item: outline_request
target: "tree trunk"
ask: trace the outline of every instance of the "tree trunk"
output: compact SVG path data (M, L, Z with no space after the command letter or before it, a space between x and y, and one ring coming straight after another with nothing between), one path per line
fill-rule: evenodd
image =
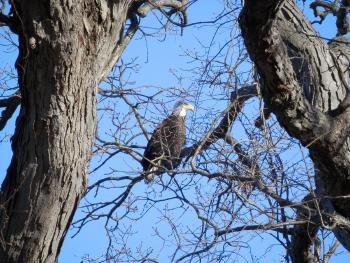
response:
M97 87L99 81L122 34L129 7L133 0L107 0L59 1L19 0L14 2L13 11L19 20L18 30L20 47L19 57L16 65L19 75L19 84L22 96L22 102L19 116L17 120L15 134L12 139L13 157L2 186L1 199L1 237L0 256L1 262L56 262L59 251L73 215L86 186L87 176L87 168L95 135L96 123L96 112L95 108Z
M247 49L258 70L261 80L264 101L290 135L298 140L310 150L310 155L315 164L316 184L319 197L324 199L322 206L329 214L335 214L346 220L342 226L336 222L327 222L333 225L334 233L346 249L350 250L349 222L345 219L350 217L350 207L346 198L333 198L350 195L350 153L349 144L350 118L348 83L349 48L344 44L337 42L328 44L324 42L298 8L294 0L264 0L246 0L240 18L242 33Z

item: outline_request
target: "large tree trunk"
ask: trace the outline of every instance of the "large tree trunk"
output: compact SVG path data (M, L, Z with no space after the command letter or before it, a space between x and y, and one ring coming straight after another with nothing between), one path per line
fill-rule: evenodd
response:
M350 150L349 146L350 110L345 103L341 103L344 99L348 100L348 81L349 49L339 41L337 45L325 43L297 7L294 0L246 0L240 18L240 24L247 49L259 72L263 89L263 95L265 102L272 112L276 115L279 122L288 132L293 137L299 139L302 144L310 150L310 154L315 165L318 197L325 199L321 206L329 214L335 214L344 220L342 224L338 222L330 222L339 241L350 251L349 222L345 219L350 217L350 207L347 198L333 198L350 195ZM304 249L313 243L308 240L304 240L306 245L300 245ZM313 259L306 260L297 262L311 262ZM310 237L316 234L303 233ZM306 251L295 251L300 254Z
M133 0L106 0L60 1L18 0L13 7L14 12L19 18L20 23L18 27L20 50L17 66L19 77L19 84L22 95L22 102L19 116L17 120L15 135L12 139L13 157L2 187L1 200L1 235L0 262L55 262L73 214L85 189L87 177L87 168L95 135L96 123L95 101L98 83L110 61L111 55L120 38L130 5Z

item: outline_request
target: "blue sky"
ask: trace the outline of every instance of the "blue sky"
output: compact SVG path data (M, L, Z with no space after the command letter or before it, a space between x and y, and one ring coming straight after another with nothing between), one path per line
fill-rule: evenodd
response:
M132 78L136 86L139 85L175 87L180 85L178 81L174 75L174 71L181 73L181 70L191 69L193 66L188 62L189 60L184 54L186 50L201 49L199 42L207 43L209 38L214 34L215 29L211 27L206 26L202 33L198 34L197 29L191 27L185 29L182 36L175 32L168 32L165 39L161 36L155 38L149 37L145 40L137 37L130 43L122 57L123 60L128 61L135 57L140 65L140 69ZM74 231L68 233L68 237L65 241L60 257L60 262L78 262L82 255L89 253L92 258L100 256L105 250L107 243L103 226L103 222L95 222L88 226L76 237L72 239L69 237ZM156 247L161 246L161 242L153 238L153 223L158 220L154 214L148 214L141 222L135 223L134 228L138 233L131 238L135 243L143 242ZM204 17L209 18L214 17L220 12L222 7L219 1L204 0L201 5L195 5L189 12L189 23L202 21ZM150 16L143 21L143 25L154 25L155 21L154 17ZM170 111L175 102L168 98L167 107ZM170 259L164 256L158 256L159 262L166 262ZM193 85L190 79L185 79L181 85ZM146 191L142 185L135 192L139 191L141 192ZM165 116L155 116L155 118L160 120ZM166 229L165 225L162 226L158 225L161 229ZM75 218L80 218L79 211ZM123 163L118 162L117 166Z
M192 69L193 65L189 63L189 59L184 54L186 50L201 50L201 43L209 44L214 33L214 28L207 26L199 28L194 27L186 28L182 36L177 33L168 32L164 41L162 36L157 38L147 37L147 40L136 37L130 44L121 58L126 61L136 58L139 65L139 70L131 76L136 85L141 85L175 87L179 85L189 86L195 85L194 80L189 77L193 72L182 71ZM83 256L88 254L92 258L101 256L107 245L103 221L87 224L75 238L70 238L75 231L69 230L59 258L60 263L79 262ZM267 235L255 236L250 241L250 245L256 255L261 257L255 259L247 257L248 252L242 249L245 259L236 256L237 262L280 262L273 259L271 255L283 255L283 249L277 246L275 241ZM137 234L130 238L129 243L137 243L141 242L161 247L161 242L152 238L154 224L157 220L157 213L147 214L144 220L135 223L134 228ZM201 0L199 4L194 5L189 11L189 23L211 19L221 11L221 0ZM9 137L7 137L6 142L0 144L0 152L4 153L0 165L0 175L4 175L11 156ZM9 68L14 63L16 55L13 49L8 53L1 53L0 66L5 65ZM328 19L322 27L322 35L326 37L334 36L333 19ZM119 169L128 169L127 163L128 159L123 160L113 160L108 167L117 165ZM2 134L11 134L14 128L14 117L4 130ZM188 76L181 84L174 76L174 71ZM143 25L154 25L155 21L154 17L150 16L143 21ZM349 255L344 255L331 262L344 262L350 259ZM94 181L106 170L102 170L97 174L93 174L90 179L90 183ZM113 198L110 192L106 191L98 198ZM175 102L166 98L168 111ZM168 258L162 254L158 259L162 262L169 262ZM135 191L144 192L146 188L141 184ZM159 228L168 231L166 225L159 223ZM273 254L263 254L269 246ZM74 219L78 219L83 215L79 210ZM153 118L161 120L164 116L160 115ZM223 107L226 105L213 105L213 107ZM219 35L217 41L225 37ZM4 39L0 39L0 43L6 43ZM312 15L311 11L307 11L307 15ZM317 24L315 28L321 28ZM195 118L192 114L189 118ZM146 126L151 129L152 125Z

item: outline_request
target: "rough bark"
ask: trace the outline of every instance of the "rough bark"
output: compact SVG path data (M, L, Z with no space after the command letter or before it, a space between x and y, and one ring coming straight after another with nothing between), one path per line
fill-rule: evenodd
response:
M240 18L240 24L247 49L258 70L263 87L263 95L265 103L276 116L279 122L291 136L297 139L310 150L311 157L314 162L317 178L322 184L322 190L318 189L318 193L325 200L323 208L329 213L336 213L346 218L350 218L350 208L346 198L338 198L350 195L350 159L349 140L350 110L347 106L348 95L348 75L347 68L349 64L347 47L338 42L334 42L329 45L322 40L298 8L293 0L268 0L264 1L254 0L246 0ZM347 227L343 228L335 226L333 231L343 246L350 250L350 235Z
M293 262L304 263L314 263L319 262L319 258L312 252L313 244L317 237L317 233L320 224L319 215L316 211L317 211L317 207L314 203L313 199L315 199L313 195L309 194L302 201L305 202L305 206L311 208L308 210L304 209L297 212L297 220L304 220L309 222L305 224L295 225L293 231L291 243L291 249L290 253Z
M1 199L0 225L1 237L0 256L1 262L55 262L65 235L74 212L86 186L87 167L95 134L96 125L95 100L99 76L103 75L106 67L123 31L123 27L132 0L108 0L60 1L18 0L13 3L13 13L17 16L20 51L16 66L19 74L19 84L22 97L20 113L17 120L15 134L12 139L13 157L2 186Z

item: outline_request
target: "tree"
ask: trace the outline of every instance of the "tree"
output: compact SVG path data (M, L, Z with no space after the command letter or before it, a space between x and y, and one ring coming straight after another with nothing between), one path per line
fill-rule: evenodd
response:
M1 238L0 257L2 262L55 262L73 215L86 188L87 169L95 136L96 124L96 102L97 86L110 70L119 57L138 27L138 18L146 15L150 10L164 6L170 7L169 16L179 11L184 12L182 1L157 1L153 2L132 0L120 1L92 1L88 0L77 3L56 1L10 1L10 12L5 16L5 1L1 2L2 7L0 17L0 26L8 26L11 31L18 36L19 54L16 64L18 76L18 91L11 97L1 101L1 106L5 107L1 119L3 126L20 103L20 111L12 141L13 157L2 186L1 197ZM131 22L123 30L127 20Z
M348 190L348 98L348 42L342 35L349 31L346 15L349 8L348 1L313 1L311 7L323 23L328 13L337 16L338 37L327 43L317 33L293 0L246 0L243 7L235 0L224 2L223 10L211 21L188 24L197 27L213 25L214 33L207 46L201 42L202 51L185 51L193 64L193 85L188 88L182 85L185 76L174 74L179 83L178 87L136 87L130 80L129 72L136 68L135 62L119 61L113 72L99 88L99 124L106 120L114 126L103 130L103 124L98 127L93 153L99 160L89 172L102 175L86 187L86 169L95 135L95 88L118 59L122 51L137 29L145 36L149 35L139 24L138 17L143 17L152 9L160 10L162 29L167 30L169 24L184 26L187 20L184 5L190 6L195 2L163 1L86 2L75 5L52 4L48 6L15 2L9 16L1 15L1 21L20 36L20 55L17 63L20 93L3 101L6 106L3 116L10 116L20 99L21 109L13 141L14 155L2 191L2 255L10 262L54 262L73 214L83 193L86 197L80 208L84 215L72 224L78 233L91 221L103 220L110 244L100 261L156 261L160 252L149 246L133 246L127 241L134 236L134 226L152 212L157 213L158 222L150 227L165 247L170 247L168 261L233 261L244 257L242 252L251 240L249 233L270 235L281 245L286 262L328 262L341 244L349 251ZM195 102L198 112L192 121L187 147L183 149L181 165L157 178L153 184L144 186L139 164L149 134L172 102L180 97ZM179 24L171 17L177 12L182 13ZM248 104L256 96L263 100ZM127 171L121 164L123 159L128 163ZM236 26L238 21L242 32L242 39ZM113 192L105 200L105 192ZM82 56L85 63L76 63ZM290 161L296 153L300 158ZM122 29L127 17L130 22ZM228 33L224 39L218 39L224 33ZM53 240L48 247L45 240ZM83 260L95 262L88 257Z
M338 37L328 45L318 37L316 32L298 9L294 1L267 1L263 2L247 1L241 14L240 24L247 49L258 70L263 88L263 97L270 111L274 113L281 124L291 136L295 137L310 151L310 155L315 167L315 193L310 193L313 198L319 199L322 212L307 212L314 226L309 228L295 229L293 258L297 262L311 262L315 260L310 254L312 241L316 238L317 228L324 224L333 226L333 232L345 248L349 250L349 227L347 219L350 215L346 199L349 194L349 173L348 122L348 66L349 62L347 41L341 36L349 31L346 15L340 15L349 9L349 1L341 1L340 6L330 7L320 1L315 1L312 5L316 14L324 18L316 9L322 6L328 12L334 11L337 18ZM302 235L309 238L300 239L297 235ZM298 211L305 218L304 212ZM328 215L335 215L331 219ZM312 204L313 210L317 207ZM311 196L305 196L306 200Z
M135 166L124 172L115 167L106 172L107 176L93 183L88 189L90 196L82 209L87 214L73 224L79 230L89 222L103 219L110 239L110 244L104 258L108 260L156 260L150 247L139 247L133 250L127 239L134 234L132 226L151 211L156 212L163 222L167 222L169 229L165 234L162 226L154 226L154 235L174 250L169 255L170 261L223 260L240 254L240 247L247 242L243 231L264 232L273 236L285 249L285 260L296 262L328 262L339 246L339 242L348 250L348 238L347 189L347 136L348 42L342 35L349 30L344 12L348 10L347 1L330 3L315 0L310 6L323 22L327 14L334 14L337 18L338 36L328 43L315 30L294 1L245 1L242 11L236 1L225 1L225 9L212 22L217 29L215 36L229 30L229 39L221 45L215 46L216 39L211 39L209 47L202 44L204 52L186 52L197 66L191 70L197 75L193 89L155 89L154 94L148 94L124 81L123 75L109 80L110 86L104 90L106 97L117 98L118 103L125 103L130 108L121 116L111 116L117 131L97 138L96 154L101 153L102 159L92 172L98 171L116 156L128 156L139 162L144 143L139 137L148 137L146 125L154 120L154 113L164 105L158 95L162 93L171 98L186 96L197 103L197 107L204 107L199 101L226 101L228 106L220 111L214 107L196 115L191 144L183 150L183 164L166 175L159 177L158 182L141 193L134 188L143 180ZM260 94L263 100L260 117L253 121L254 116L245 117L249 110L243 111L246 101ZM232 26L239 12L243 39L250 57L255 66L252 72L247 72L245 63L249 62L239 39L239 35ZM299 150L300 160L293 162L287 161L291 146L298 148L298 141L306 150ZM93 195L110 190L120 193L112 199L94 201ZM237 125L241 127L245 134L241 140L237 140ZM198 218L198 224L187 223L189 218ZM274 116L285 131L279 129ZM336 240L332 243L331 233L335 234ZM254 80L256 84L246 85Z

